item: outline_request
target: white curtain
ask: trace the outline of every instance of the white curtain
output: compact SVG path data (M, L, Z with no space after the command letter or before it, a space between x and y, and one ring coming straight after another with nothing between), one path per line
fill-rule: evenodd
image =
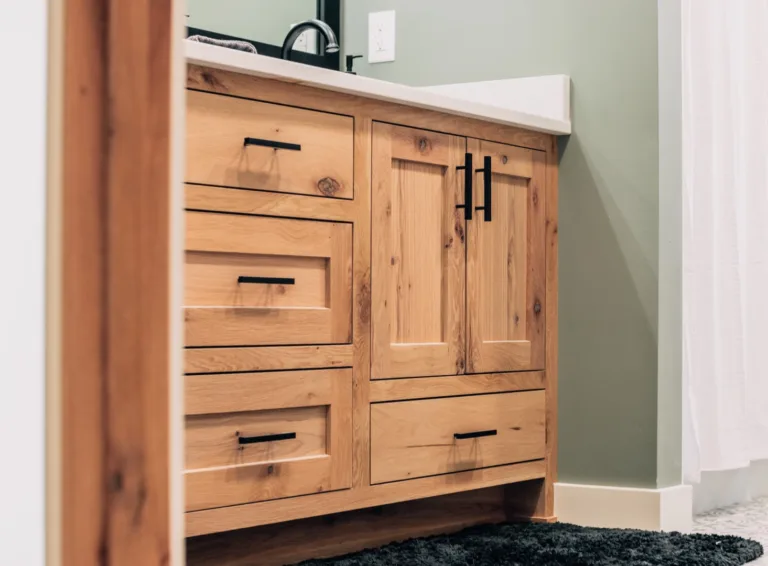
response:
M768 0L683 0L683 253L684 475L689 484L698 482L702 471L730 470L748 467L752 461L768 459Z

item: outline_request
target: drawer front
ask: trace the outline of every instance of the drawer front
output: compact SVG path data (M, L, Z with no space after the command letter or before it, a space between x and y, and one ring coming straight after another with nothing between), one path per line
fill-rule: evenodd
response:
M186 510L192 511L348 488L351 484L351 415L352 375L350 369L186 376L185 460Z
M545 391L524 392L422 400L375 404L371 406L371 477L374 484L455 472L545 458Z
M187 95L187 161L186 182L348 199L353 198L353 119L350 117L220 95L188 90Z
M352 246L352 228L350 224L199 212L187 212L186 217L187 227L185 293L186 346L239 346L295 344L342 344L351 342Z

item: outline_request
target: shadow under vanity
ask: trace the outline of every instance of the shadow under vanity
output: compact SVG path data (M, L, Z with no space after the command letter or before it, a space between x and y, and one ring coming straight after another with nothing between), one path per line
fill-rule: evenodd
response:
M555 136L486 119L303 85L276 74L189 64L187 84L185 339L185 469L187 547L189 565L281 564L342 553L413 536L451 531L473 524L509 520L552 521L557 437L557 164Z

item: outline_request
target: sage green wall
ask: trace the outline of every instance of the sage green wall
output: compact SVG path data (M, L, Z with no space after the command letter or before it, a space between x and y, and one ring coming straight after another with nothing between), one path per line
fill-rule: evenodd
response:
M315 0L187 0L187 26L199 28L276 45L281 45L292 24L311 18L315 18L317 13Z
M395 8L397 36L395 62L369 65L361 58L355 68L362 75L414 85L426 85L563 73L571 76L574 134L561 142L560 211L560 427L559 480L564 482L643 487L657 486L659 261L659 127L657 2L646 0L346 0L342 46L347 53L367 53L367 13Z
M680 0L659 0L659 168L660 172L659 185L659 343L658 442L657 451L658 487L664 487L682 484L682 291L682 130L682 14Z

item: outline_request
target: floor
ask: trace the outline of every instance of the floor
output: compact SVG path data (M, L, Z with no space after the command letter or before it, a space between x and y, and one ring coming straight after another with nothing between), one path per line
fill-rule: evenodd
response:
M747 504L733 506L706 513L695 518L694 532L737 535L761 542L768 553L768 497L759 499ZM750 566L768 566L768 556L764 557L750 564Z

